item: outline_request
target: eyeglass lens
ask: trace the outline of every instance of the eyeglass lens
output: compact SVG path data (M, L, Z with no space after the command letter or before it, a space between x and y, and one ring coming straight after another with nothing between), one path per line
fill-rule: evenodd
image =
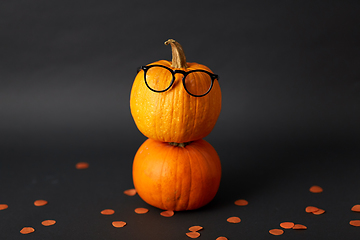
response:
M173 73L166 68L157 66L153 66L147 70L146 75L146 81L148 85L151 89L155 91L160 92L167 90L171 86L173 79ZM184 82L186 90L191 94L196 96L200 96L206 94L210 89L212 84L212 80L209 74L199 71L190 72L186 77Z
M167 69L162 67L155 66L150 68L149 68L146 73L146 81L148 85L152 90L159 91L159 92L164 91L168 88L169 88L172 82L173 76L171 72Z
M209 90L211 86L212 82L210 75L204 72L191 72L186 76L185 81L185 87L187 91L194 95L198 96L206 94Z

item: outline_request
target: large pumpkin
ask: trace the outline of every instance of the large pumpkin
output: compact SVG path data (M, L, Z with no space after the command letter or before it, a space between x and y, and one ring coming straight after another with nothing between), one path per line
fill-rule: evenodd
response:
M182 82L183 74L178 73L174 75L175 77L173 85L167 91L161 92L154 92L147 87L144 77L144 71L140 70L135 79L131 90L130 103L131 112L134 120L138 128L146 137L165 142L173 142L180 143L192 141L203 138L211 132L218 118L221 108L221 90L217 79L214 81L210 92L204 96L199 97L195 97L189 94L185 89ZM204 65L196 63L187 63L181 45L170 39L165 44L171 44L173 57L172 62L164 60L157 61L148 65L159 65L164 66L172 70L181 70L187 72L195 70L204 70L212 73L210 69ZM148 71L146 74L147 81L151 81L163 83L166 82L170 72L166 71ZM207 77L206 73L199 72L191 79L198 83L191 86L192 90L196 92L197 90L202 88L203 80Z
M151 205L161 209L179 211L196 209L203 206L211 201L214 197L219 187L221 175L221 164L217 153L213 147L207 142L201 139L190 143L184 146L177 146L151 139L147 139L141 146L136 153L133 164L133 182L139 196L146 202Z

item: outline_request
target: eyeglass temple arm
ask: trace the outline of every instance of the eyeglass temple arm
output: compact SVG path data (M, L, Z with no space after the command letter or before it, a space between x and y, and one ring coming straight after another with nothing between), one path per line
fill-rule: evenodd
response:
M142 66L141 66L137 68L137 73L138 73L142 70L144 70L142 68L144 67Z

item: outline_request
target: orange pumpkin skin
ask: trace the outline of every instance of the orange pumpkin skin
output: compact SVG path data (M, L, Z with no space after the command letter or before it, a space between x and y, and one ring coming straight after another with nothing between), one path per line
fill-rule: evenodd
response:
M216 151L209 143L202 139L192 142L184 147L175 146L152 139L147 139L141 146L136 153L133 164L133 180L135 188L140 197L147 203L160 209L178 211L198 209L211 201L216 194L220 184L221 174L221 165L220 160Z
M184 88L182 82L183 74L175 74L176 78L172 87L167 91L160 93L154 92L147 88L145 83L143 71L140 71L135 78L132 88L130 98L130 107L133 118L138 128L146 137L164 142L175 142L180 143L194 141L205 137L211 132L215 125L221 110L221 92L218 80L215 80L211 91L206 95L202 97L194 97L188 94ZM195 63L187 63L188 67L186 69L180 68L181 70L188 71L199 69L205 70L211 72L209 68L203 65ZM171 61L161 60L151 64L159 64L174 69L171 65ZM148 74L146 78L161 78L160 72L158 75L154 76Z

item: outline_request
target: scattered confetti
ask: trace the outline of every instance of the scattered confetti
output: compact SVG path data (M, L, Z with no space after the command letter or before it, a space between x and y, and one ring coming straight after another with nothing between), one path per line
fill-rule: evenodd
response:
M280 226L285 229L289 229L293 228L295 224L292 222L284 222L280 223Z
M348 223L353 226L360 227L360 220L352 220Z
M319 193L323 192L323 189L319 186L315 185L311 187L310 187L309 191L313 193Z
M270 232L269 233L273 235L281 235L285 232L281 229L272 229L268 231Z
M305 211L308 213L312 213L316 215L319 215L325 213L325 210L312 206L309 206L305 208Z
M113 220L112 225L117 228L121 228L125 226L127 223L123 221L114 221Z
M105 209L101 211L101 214L106 215L111 215L115 213L116 212L112 209Z
M200 233L196 232L187 232L186 235L191 238L198 238L200 235Z
M319 215L325 213L325 210L321 209L316 210L318 211L312 212L312 213L316 215Z
M193 226L189 228L189 231L194 232L196 232L201 230L204 228L201 226Z
M149 210L145 208L136 208L135 211L137 214L144 214L148 212Z
M8 205L6 204L0 204L0 210L3 210L8 208Z
M136 195L137 191L136 193L136 189L127 189L129 190L125 190L124 193L125 195L132 196Z
M34 200L34 205L37 206L43 206L47 204L48 202L45 200L36 200L35 202Z
M241 219L238 217L230 217L226 220L230 223L237 223L241 222Z
M44 220L44 222L43 220L41 224L44 226L50 226L55 224L57 222L54 220Z
M21 229L20 232L20 233L24 234L28 234L33 232L36 230L34 228L30 227L25 227Z
M304 225L300 224L295 224L292 229L299 230L304 230L308 228Z
M244 199L239 199L234 202L236 204L234 205L240 206L244 206L248 205L248 201Z
M85 169L89 168L89 163L85 162L78 162L76 165L76 169Z
M318 208L313 206L309 206L307 207L306 207L305 211L308 213L312 213L317 211L320 209Z
M174 211L170 210L166 210L168 211L164 211L160 213L161 216L168 217L172 217L174 215Z
M229 240L225 237L223 236L219 236L221 237L216 238L216 240Z
M355 212L360 212L360 205L355 205L350 209ZM1 209L0 208L0 210L1 210Z

